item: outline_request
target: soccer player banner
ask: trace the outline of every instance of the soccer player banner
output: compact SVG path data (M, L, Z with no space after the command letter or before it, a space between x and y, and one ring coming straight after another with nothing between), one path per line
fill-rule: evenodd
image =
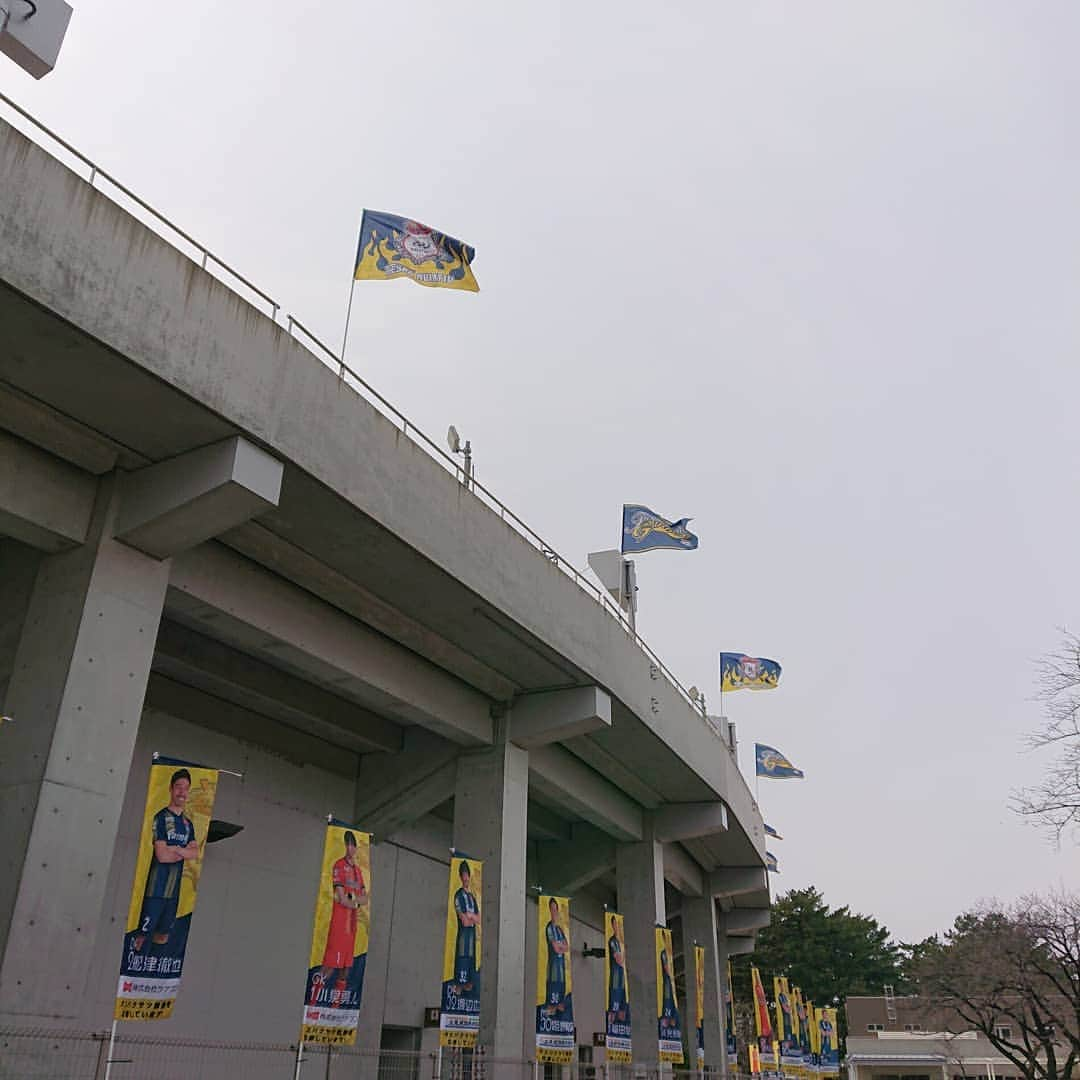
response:
M536 1062L568 1065L574 1061L576 1049L576 1030L573 1012L569 902L567 898L543 894L539 897L536 1012Z
M684 1061L682 1037L682 1028L674 977L674 955L671 930L658 925L655 930L655 949L659 1054L659 1061L680 1064Z
M695 1018L696 1036L696 1058L699 1070L704 1068L704 999L705 977L705 946L695 944L694 948L695 970L695 984L696 992L695 996L696 1012Z
M839 1057L837 1023L837 1010L833 1008L823 1008L818 1010L819 1016L821 1072L824 1077L837 1077L839 1073Z
M605 978L606 1062L618 1064L628 1064L632 1063L631 1013L623 915L612 911L605 911L604 918L605 944Z
M138 845L138 854L126 924L114 1015L116 1020L154 1020L170 1018L179 990L206 840L218 781L218 771L154 754Z
M346 1045L355 1044L370 933L371 860L369 835L330 817L325 833L308 968L301 1033L301 1042Z
M481 910L482 862L456 852L452 856L449 877L448 902L444 948L443 978L440 1011L440 1046L475 1048L479 1034L482 943Z

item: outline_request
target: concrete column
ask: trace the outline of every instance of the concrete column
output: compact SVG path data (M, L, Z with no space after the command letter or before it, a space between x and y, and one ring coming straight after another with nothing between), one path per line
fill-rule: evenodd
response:
M5 705L7 686L14 668L15 658L41 558L40 552L13 540L0 539L0 714L8 715Z
M695 942L705 947L704 1018L705 1063L710 1073L723 1073L726 1066L726 1051L723 1022L723 988L726 978L726 948L722 956L718 947L718 940L726 940L725 936L717 933L716 903L712 896L696 897L684 896L682 900L682 924L687 976L687 1015L690 1019L686 1026L692 1030L696 1014L696 1004L693 991L694 983L693 955L690 950ZM690 1043L696 1050L696 1038Z
M499 723L503 735L493 748L463 754L458 761L453 830L454 846L484 862L482 892L482 962L480 1041L491 1057L519 1059L525 1055L524 1009L525 1001L524 969L528 774L529 752L505 741L505 719Z
M655 957L655 928L657 924L666 925L663 845L657 838L652 822L646 815L641 842L620 843L616 850L616 869L618 908L624 919L632 1026L634 1062L656 1067L658 1063Z
M111 539L116 505L116 475L101 480L86 544L42 559L35 579L4 703L16 722L4 728L0 764L0 956L0 1017L75 1017L81 1008L150 667L170 566Z

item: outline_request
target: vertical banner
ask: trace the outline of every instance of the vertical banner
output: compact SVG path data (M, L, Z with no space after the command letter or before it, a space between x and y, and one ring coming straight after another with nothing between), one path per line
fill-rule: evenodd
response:
M449 874L448 901L444 949L443 979L440 1009L440 1046L476 1048L479 1033L482 945L481 922L482 862L455 851L452 856Z
M138 853L125 931L114 1015L116 1020L155 1020L169 1018L178 993L204 852L218 780L218 771L154 754L138 846Z
M785 1022L786 1018L781 1002L784 997L781 978L774 975L773 980L775 1024L774 1028L775 1040L783 1046L787 1034Z
M684 1061L681 1024L674 978L674 956L671 930L658 925L655 930L655 951L659 1056L659 1061L680 1064Z
M773 1037L772 1024L770 1019L768 1003L764 988L759 971L756 967L751 967L751 976L754 1005L755 1030L759 1055L766 1060L771 1056L771 1046Z
M342 822L331 819L326 827L315 911L301 1031L301 1042L347 1045L355 1044L369 941L371 880L370 835L352 829Z
M837 1025L837 1010L833 1008L824 1008L819 1010L821 1015L820 1024L820 1035L821 1047L820 1054L822 1075L826 1078L839 1076L839 1055Z
M737 1059L737 1043L731 962L728 960L726 967L726 990L724 1014L725 1031L727 1048L727 1055L730 1068Z
M820 1073L820 1056L821 1050L820 1027L820 1011L814 1005L812 1001L808 1001L806 1006L807 1010L809 1030L809 1039L811 1055L811 1071L815 1074Z
M698 1070L703 1070L705 1057L704 1050L704 1000L705 978L705 946L695 944L694 948L695 970L695 1017L696 1039L696 1058Z
M605 942L606 1062L629 1065L632 1061L631 1023L623 915L605 910Z
M539 896L536 1009L536 1061L541 1063L570 1064L575 1060L576 1031L573 1013L569 905L567 898L543 894Z
M748 1048L748 1054L749 1070L752 1075L761 1075L761 1068L760 1055L757 1046L751 1044Z

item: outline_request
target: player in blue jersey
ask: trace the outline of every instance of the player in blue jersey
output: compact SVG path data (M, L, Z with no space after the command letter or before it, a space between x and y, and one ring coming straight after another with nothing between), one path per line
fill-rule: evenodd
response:
M662 1008L660 1026L665 1029L676 1031L681 1029L680 1019L675 997L675 990L669 955L666 949L662 949L660 955L662 979Z
M608 942L609 977L608 1023L625 1022L627 1005L624 934L622 915L613 915L611 919L612 935Z
M566 982L566 956L570 947L568 939L559 922L560 911L557 899L552 896L549 901L549 910L550 918L545 931L547 947L547 972L545 1013L550 1016L557 1012L561 1013L565 1011Z
M454 895L454 906L458 923L455 950L455 981L461 991L468 993L472 991L476 977L476 961L477 927L480 922L480 912L479 903L474 893L470 891L471 872L468 862L463 860L459 867L461 886Z
M141 951L149 935L154 945L166 945L176 920L184 863L199 857L194 825L184 813L191 785L191 775L185 767L171 774L169 804L154 815L152 828L153 850L137 932L132 944L135 953Z

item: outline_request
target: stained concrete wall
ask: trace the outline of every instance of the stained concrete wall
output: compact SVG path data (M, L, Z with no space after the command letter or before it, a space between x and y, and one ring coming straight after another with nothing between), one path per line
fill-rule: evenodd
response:
M729 799L749 831L749 790L701 716L662 678L653 678L649 659L601 606L421 449L276 324L7 124L0 122L0 279L183 392L350 501L377 522L612 691L719 795ZM140 422L135 409L127 422Z

